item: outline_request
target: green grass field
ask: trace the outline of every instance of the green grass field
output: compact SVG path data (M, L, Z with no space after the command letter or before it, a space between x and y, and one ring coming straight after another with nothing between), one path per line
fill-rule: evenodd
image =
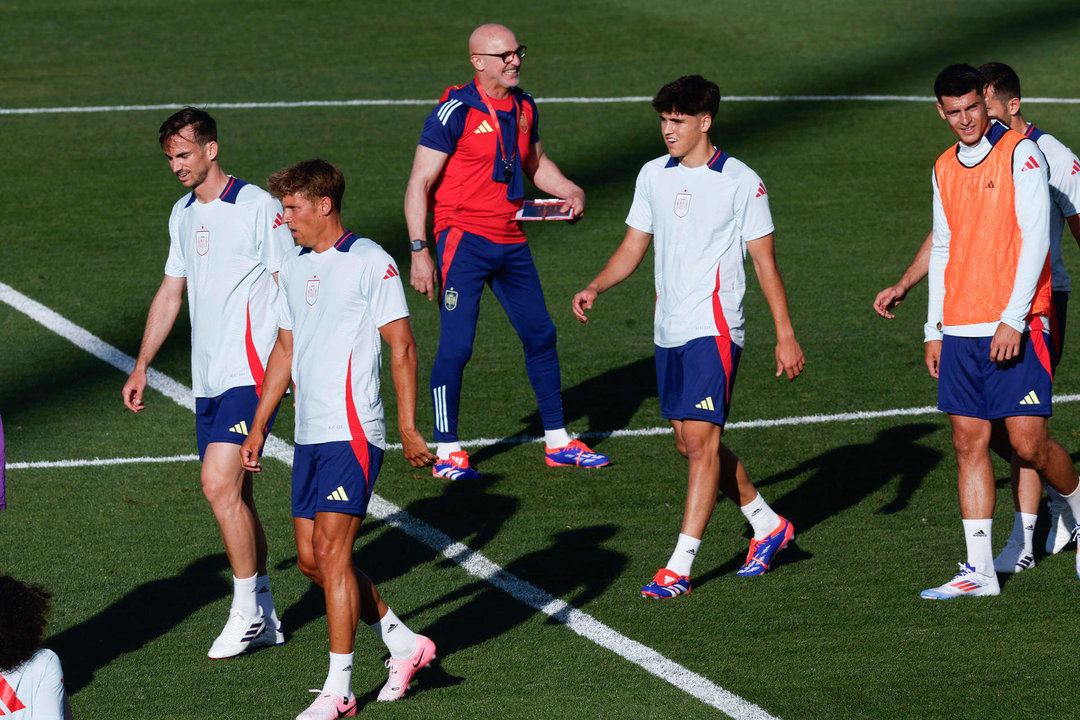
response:
M6 139L0 200L0 280L124 352L134 355L167 252L167 212L182 190L167 170L155 134L168 109L12 114L9 109L431 98L469 76L464 40L483 21L505 22L529 48L521 85L539 99L544 147L589 196L584 222L527 228L557 330L568 427L615 460L613 467L591 473L548 469L536 443L509 442L471 449L484 481L449 485L389 454L375 489L384 499L524 581L778 718L1008 718L1064 716L1080 703L1069 669L1080 634L1073 554L1038 558L1037 568L1007 581L998 598L947 603L921 602L918 591L947 581L964 555L949 431L940 414L767 427L732 427L725 436L774 508L795 522L798 541L765 577L737 579L749 535L737 507L719 503L694 569L694 593L669 603L644 602L637 591L667 558L681 522L686 469L669 434L608 435L662 426L651 358L652 258L631 279L600 298L586 327L570 316L569 299L597 273L622 236L638 167L665 152L649 103L545 103L543 98L647 96L678 75L701 72L731 96L930 95L935 73L952 62L1006 61L1019 71L1027 98L1080 98L1080 9L1068 1L979 6L949 2L695 3L664 7L637 1L538 2L495 14L427 0L399 5L253 2L42 1L0 4L0 125ZM273 587L289 640L284 646L221 663L204 656L229 611L229 571L212 516L198 486L198 463L188 461L8 470L8 509L0 515L0 568L53 589L48 645L62 656L76 718L292 718L325 677L327 644L322 595L294 566L287 465L269 459L256 494L271 546ZM801 100L723 102L713 141L754 168L768 185L781 265L808 369L793 385L773 377L773 332L766 304L752 281L746 300L749 328L730 422L932 406L937 392L922 363L925 288L914 291L893 322L881 321L869 306L876 292L897 278L930 226L930 165L954 138L930 102ZM366 521L355 555L401 618L437 642L440 659L399 703L373 703L385 675L382 644L360 629L353 686L370 718L720 717L721 712L506 593L395 526L400 516ZM184 455L194 452L192 413L153 391L138 417L119 402L125 375L6 304L0 304L0 399L9 463ZM346 226L380 242L408 268L402 195L427 105L217 108L224 170L260 185L274 169L317 155L341 166L348 180L344 206ZM512 438L541 431L517 340L498 304L487 296L465 387L462 438ZM1024 115L1074 148L1080 148L1079 106L1028 101ZM436 308L409 290L425 388L439 332ZM153 366L180 383L190 383L186 311ZM1057 405L1051 432L1080 460L1080 403ZM1057 375L1057 394L1080 394L1080 343L1074 328ZM999 463L995 550L1003 544L1013 520L1006 468ZM285 407L275 433L291 441L292 411ZM1069 240L1065 262L1080 279L1080 255ZM422 396L419 422L430 438L431 404Z

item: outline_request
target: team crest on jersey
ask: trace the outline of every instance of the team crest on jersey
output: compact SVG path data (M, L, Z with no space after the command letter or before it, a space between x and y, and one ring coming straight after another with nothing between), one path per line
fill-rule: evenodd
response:
M305 295L307 303L312 307L316 302L318 297L320 280L316 277L308 281L306 287L306 293Z
M455 309L457 305L458 297L457 291L451 288L446 290L444 294L444 306L447 311L451 311Z
M522 133L527 133L529 130L529 119L523 110L519 115L518 121L519 123L519 128Z
M681 218L687 215L690 206L692 194L688 193L678 193L676 196L674 206L674 212L676 216Z
M202 229L195 232L195 245L197 253L201 256L205 256L207 254L209 247L210 233L208 230Z

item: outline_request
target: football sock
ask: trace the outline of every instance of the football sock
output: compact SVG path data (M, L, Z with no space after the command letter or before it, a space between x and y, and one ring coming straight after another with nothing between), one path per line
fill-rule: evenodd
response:
M973 520L963 519L963 525L967 550L967 561L975 570L981 574L989 576L995 575L991 537L992 519L979 519Z
M1080 485L1070 495L1064 495L1059 492L1061 498L1069 507L1072 510L1074 518L1080 519Z
M1026 553L1031 553L1033 545L1033 537L1037 515L1019 512L1014 512L1014 523L1009 540L1015 544L1021 545Z
M280 622L276 612L270 587L268 575L259 575L256 579L256 598L258 606L262 611L268 627L270 627L276 631L280 628Z
M665 567L679 575L689 576L696 554L702 540L680 533L678 538L676 547L667 564Z
M759 493L754 500L740 508L742 512L752 527L755 540L762 540L779 527L780 521L779 516L774 512Z
M408 658L417 648L417 636L396 615L389 607L386 613L379 622L369 626L374 633L383 641L393 658L398 659Z
M460 443L461 442L456 441L452 442L439 442L437 448L437 455L439 459L447 460L452 452L458 452L462 450Z
M330 659L328 675L322 689L325 692L329 692L348 700L352 697L351 684L351 679L354 653L339 653L329 652Z
M232 609L237 610L246 617L252 617L257 615L258 607L256 599L256 575L249 578L243 579L234 576L234 595L232 601Z
M545 430L545 441L548 448L555 449L564 447L570 444L571 440L565 428L560 428L555 430Z

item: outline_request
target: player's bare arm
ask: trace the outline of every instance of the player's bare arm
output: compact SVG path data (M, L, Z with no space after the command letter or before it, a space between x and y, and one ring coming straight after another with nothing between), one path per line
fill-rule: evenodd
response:
M876 312L883 318L891 319L895 317L890 311L902 302L908 292L928 274L933 235L931 231L927 236L911 263L896 284L879 292L874 301L873 306Z
M122 390L123 403L130 411L137 412L145 408L142 398L147 382L146 371L170 332L181 309L187 280L166 275L163 280L152 301L138 355L133 369Z
M417 429L415 424L418 380L417 348L408 317L395 320L380 327L379 331L383 339L390 348L391 370L397 398L398 418L398 425L405 457L411 466L416 467L432 466L437 457L431 453L423 436Z
M254 472L261 472L259 454L265 442L265 430L275 409L286 392L291 380L291 371L293 348L292 331L279 328L276 342L268 360L259 401L251 426L251 431L239 450L243 469Z
M557 166L544 152L541 143L537 142L533 146L523 165L524 171L536 187L543 192L561 198L566 201L559 211L564 212L573 208L576 217L582 216L585 208L585 193L581 188L564 176Z
M942 340L932 340L924 343L925 361L928 370L931 377L937 379L939 376L941 350Z
M752 259L758 280L771 311L777 336L775 355L777 363L776 378L785 373L790 382L800 375L805 366L805 359L800 346L796 339L790 318L786 290L775 257L775 247L773 233L747 242L747 249Z
M575 295L572 301L572 310L576 318L583 323L589 322L585 312L591 309L598 295L626 279L637 269L647 252L653 236L635 228L629 226L622 242L609 259L604 269L586 288Z
M449 157L447 154L418 144L404 199L404 212L410 240L427 240L427 217L431 190ZM428 248L411 252L410 284L417 291L433 301L438 288L438 282L435 264Z

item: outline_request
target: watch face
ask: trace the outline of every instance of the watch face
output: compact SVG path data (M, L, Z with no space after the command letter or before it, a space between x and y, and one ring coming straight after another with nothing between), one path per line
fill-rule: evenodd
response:
M425 249L427 245L425 240L411 240L410 246L412 251L417 251Z

